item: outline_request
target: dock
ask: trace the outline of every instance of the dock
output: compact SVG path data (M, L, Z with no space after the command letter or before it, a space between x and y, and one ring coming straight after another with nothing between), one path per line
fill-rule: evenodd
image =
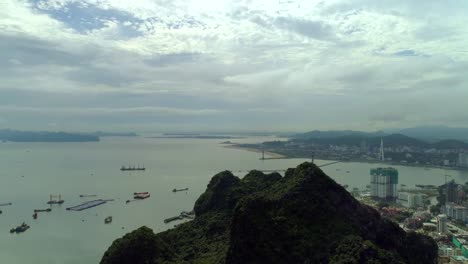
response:
M180 216L176 216L168 218L164 220L164 224L165 222L166 224L172 222L172 221L181 220L185 218L183 217L179 215Z
M192 220L195 219L195 213L193 210L189 212L185 211L182 211L180 214L180 215L168 218L164 220L164 223L169 223L173 221L179 220L188 219Z
M107 203L109 201L113 201L111 200L107 200L99 199L97 200L89 201L72 207L66 208L67 210L76 211L80 211L94 207Z

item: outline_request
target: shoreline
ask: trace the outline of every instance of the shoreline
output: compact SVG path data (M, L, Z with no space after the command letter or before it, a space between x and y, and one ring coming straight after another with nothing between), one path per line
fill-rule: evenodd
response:
M232 145L228 145L224 146L224 148L228 148L235 149L243 150L256 153L262 153L262 151L261 149L251 148L242 147L234 144ZM265 156L270 156L267 158L264 159L288 159L288 157L284 155L281 154L268 151L265 151Z
M464 171L468 171L468 168L454 167L427 166L423 165L408 164L392 162L376 160L365 160L357 159L341 160L323 159L319 157L316 157L317 159L327 161L339 161L343 163L347 162L366 163L379 163L389 165L394 165L410 167L415 167L427 169L438 169L447 170ZM271 156L268 158L264 159L308 159L305 157L292 157L285 155L269 151L265 151L265 155ZM230 145L224 147L229 148L239 149L251 152L262 153L262 149L252 148L248 148L239 146L234 144L235 145Z

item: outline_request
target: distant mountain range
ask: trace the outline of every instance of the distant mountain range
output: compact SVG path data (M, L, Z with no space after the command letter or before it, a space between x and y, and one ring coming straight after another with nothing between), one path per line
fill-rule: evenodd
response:
M388 135L382 131L371 132L367 132L348 130L341 130L323 131L315 130L313 131L294 135L293 138L304 139L324 139L328 138L349 137L361 137L365 138L370 137L376 137Z
M441 140L454 139L459 140L468 141L468 128L440 126L418 126L420 127L415 127L402 129L396 132L409 136L427 140Z
M306 142L327 145L338 145L359 146L364 142L369 147L379 147L382 139L386 147L393 147L406 146L423 148L446 149L468 149L468 143L460 140L455 140L451 139L449 140L431 141L423 140L401 134L393 134L387 135L378 133L379 137L371 133L365 133L361 134L359 133L345 134L335 133L335 137L330 134L320 137L297 137L292 139L292 141ZM316 132L315 135L319 135Z
M297 134L292 137L296 139L318 139L344 137L358 137L367 138L387 136L393 134L399 134L422 140L434 142L445 140L456 140L468 142L468 128L456 128L444 126L421 126L402 129L396 129L383 131L367 132L348 130L322 131L316 130L309 132Z

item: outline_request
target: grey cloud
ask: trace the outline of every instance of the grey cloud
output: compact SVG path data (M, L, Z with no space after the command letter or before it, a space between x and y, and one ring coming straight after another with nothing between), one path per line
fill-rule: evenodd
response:
M399 122L406 121L407 117L406 114L402 113L385 113L376 115L370 117L370 121L377 122Z
M393 55L395 56L406 57L416 56L421 57L428 57L430 56L413 50L401 50L399 51L392 54Z
M280 28L294 32L302 35L308 37L318 39L330 39L334 38L334 34L332 28L323 22L321 21L315 21L295 18L289 17L280 17L275 20L275 25Z
M0 34L0 65L6 67L10 65L12 59L26 66L34 65L53 64L64 65L74 65L86 61L93 56L92 51L85 54L81 57L71 52L67 51L57 43L26 36L27 35L14 35Z
M163 54L158 55L154 55L149 59L145 59L145 62L152 66L156 66L157 67L170 65L187 62L193 62L199 59L200 59L201 55L200 53L192 53L187 52L183 53Z

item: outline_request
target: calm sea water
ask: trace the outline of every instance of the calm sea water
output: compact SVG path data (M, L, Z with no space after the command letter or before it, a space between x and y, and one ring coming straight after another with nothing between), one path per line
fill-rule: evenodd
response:
M259 154L236 149L225 148L218 143L223 140L187 139L115 138L105 138L99 143L0 143L0 203L13 202L12 206L0 206L3 212L0 216L0 263L98 263L102 255L115 239L145 224L156 232L172 228L174 224L164 224L163 219L177 215L183 210L191 210L196 199L205 189L211 177L218 172L228 169L234 171L252 169L282 169L296 166L306 160L299 159L275 160L260 161ZM380 164L350 163L340 163L322 168L326 173L342 184L362 188L369 183L369 169ZM426 170L422 168L396 166L400 173L400 182L409 186L416 184L440 184L444 182L444 171L439 169ZM79 194L97 194L99 198L116 200L100 206L79 212L68 211L64 208L96 198L80 198ZM61 194L65 202L63 206L54 206L51 213L40 213L37 221L32 218L33 210L47 208L48 194ZM149 199L126 204L125 201L132 198L132 193L146 190L152 194ZM120 172L120 165L144 165L148 169L144 172ZM468 172L446 171L452 178L461 183L468 182ZM24 221L32 227L23 234L10 234L9 230ZM247 138L235 142L261 142L263 138ZM172 188L191 188L186 192L172 193ZM105 225L103 219L108 216L113 216L113 223ZM329 161L316 161L318 165Z

